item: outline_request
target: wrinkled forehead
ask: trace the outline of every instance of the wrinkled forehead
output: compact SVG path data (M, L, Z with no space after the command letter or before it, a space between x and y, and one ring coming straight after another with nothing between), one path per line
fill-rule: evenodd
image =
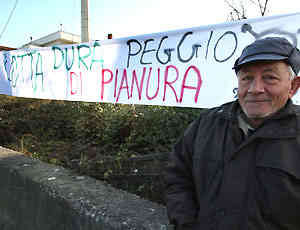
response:
M243 64L238 72L238 76L241 73L253 72L254 71L272 72L276 72L279 74L283 74L284 72L288 72L288 66L289 66L285 61L281 61L273 60L272 61L268 60L258 60L260 61L255 61L244 64Z

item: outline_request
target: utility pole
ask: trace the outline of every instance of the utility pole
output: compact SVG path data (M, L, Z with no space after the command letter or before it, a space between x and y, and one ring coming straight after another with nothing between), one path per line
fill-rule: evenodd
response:
M81 0L81 42L88 42L89 40L89 19L88 4L88 0Z

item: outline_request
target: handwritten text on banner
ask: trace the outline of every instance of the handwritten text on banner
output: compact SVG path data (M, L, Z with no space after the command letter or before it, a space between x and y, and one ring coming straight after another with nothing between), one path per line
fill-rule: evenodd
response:
M34 49L23 49L7 52L0 52L0 93L14 96L66 100L135 104L194 107L212 107L235 99L236 95L237 80L232 67L244 47L256 39L269 36L284 36L299 48L300 14L294 14L261 18L161 33L145 35L127 38L92 42L73 45L57 46ZM293 97L296 103L300 102L300 94Z

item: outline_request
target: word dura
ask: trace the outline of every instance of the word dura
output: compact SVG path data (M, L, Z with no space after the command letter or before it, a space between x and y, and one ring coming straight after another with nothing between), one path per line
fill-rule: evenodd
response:
M100 50L101 45L96 41L93 45L92 47L88 45L84 44L79 45L75 47L76 46L62 48L57 46L53 46L52 49L53 53L54 61L53 69L55 70L59 69L63 67L68 71L70 71L76 61L79 69L83 67L86 70L92 70L94 64L100 63L101 66L103 66L104 61L102 57L97 57Z

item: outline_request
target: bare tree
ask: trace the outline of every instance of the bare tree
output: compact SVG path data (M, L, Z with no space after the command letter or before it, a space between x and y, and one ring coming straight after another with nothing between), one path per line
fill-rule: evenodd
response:
M224 0L227 5L229 6L230 10L229 16L229 20L233 21L236 20L247 19L249 11L247 10L252 10L259 11L259 16L265 16L268 10L268 5L270 1L271 0Z

